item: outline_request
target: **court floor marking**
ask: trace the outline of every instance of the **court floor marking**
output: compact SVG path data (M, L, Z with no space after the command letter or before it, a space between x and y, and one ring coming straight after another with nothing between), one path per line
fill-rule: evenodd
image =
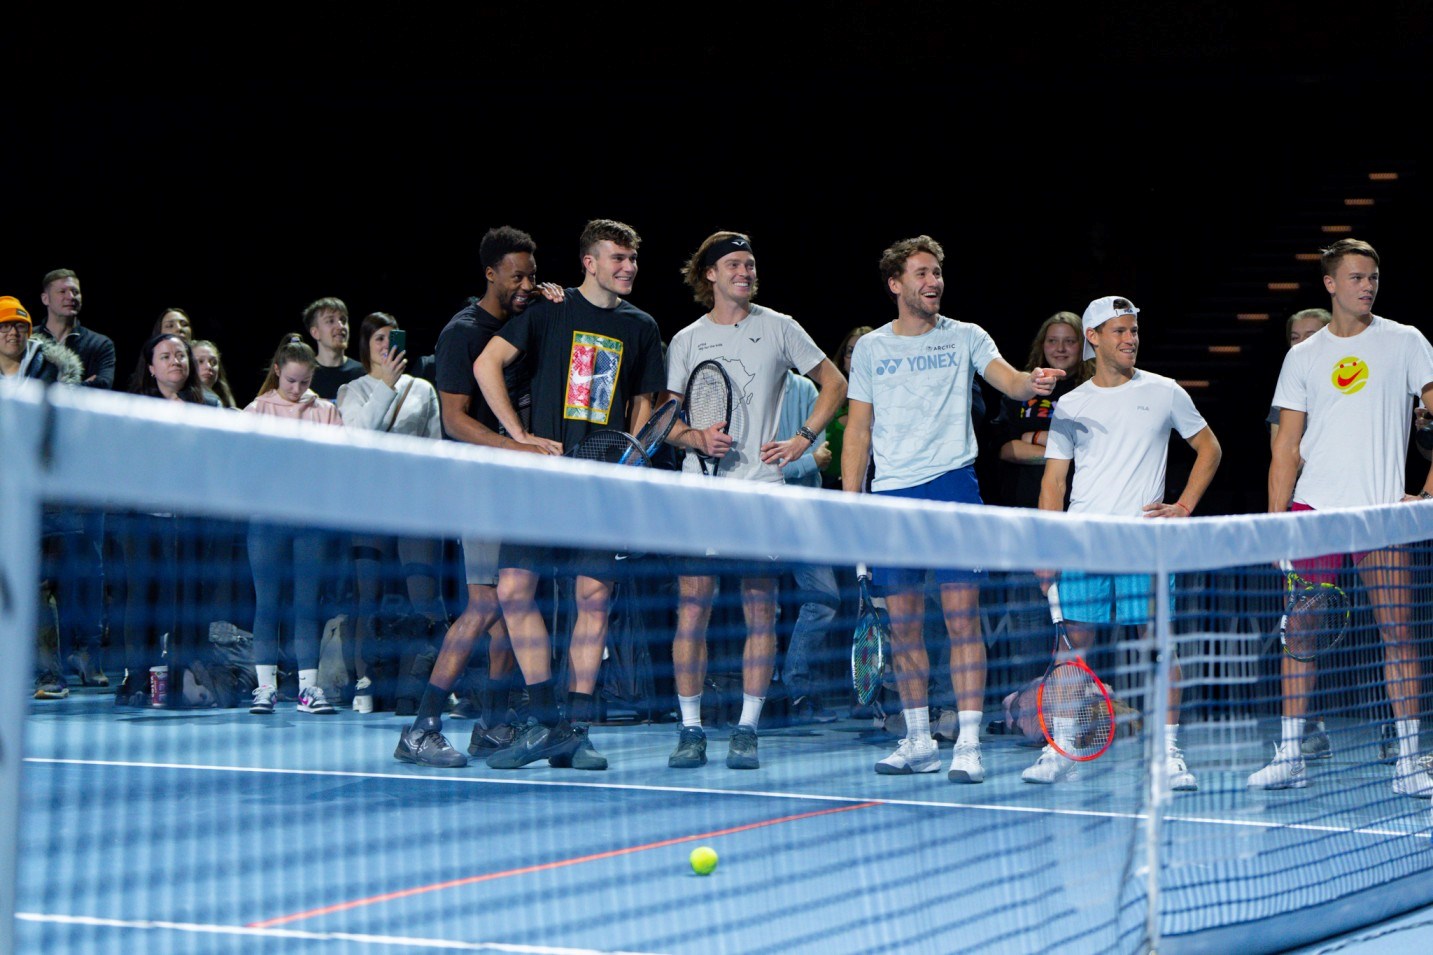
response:
M409 951L416 948L440 950L508 952L523 955L651 955L647 953L492 942L468 942L455 940L336 932L319 932L291 929L269 929L200 923L188 923L151 920L127 920L80 916L49 915L34 913L15 913L16 920L40 923L142 930L167 930L194 934L305 940L320 942L349 942L385 946L397 946Z
M535 779L519 773L522 778L500 778L358 771L225 766L221 765L40 757L25 757L24 763L175 770L334 778L402 780L440 784L525 786L700 795L717 795L847 803L868 803L898 807L951 809L1142 821L1149 817L1144 813L1034 806L1019 806L941 801L752 790ZM1185 816L1166 811L1163 821L1222 826L1433 839L1427 829L1407 830ZM1419 813L1429 808L1420 801Z
M812 811L700 833L677 837L575 857L404 889L247 924L251 927L266 928L379 903L505 878L553 870L590 862L604 860L685 843L734 834L802 820L877 806L879 802L867 802Z

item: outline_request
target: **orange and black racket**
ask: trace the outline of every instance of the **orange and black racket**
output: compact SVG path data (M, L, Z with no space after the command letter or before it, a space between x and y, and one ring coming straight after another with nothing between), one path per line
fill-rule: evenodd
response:
M1106 686L1091 670L1081 656L1072 652L1058 596L1058 585L1051 584L1048 594L1051 616L1056 634L1051 664L1040 684L1037 694L1037 711L1041 728L1048 744L1064 757L1077 761L1092 761L1106 752L1114 739L1114 708Z

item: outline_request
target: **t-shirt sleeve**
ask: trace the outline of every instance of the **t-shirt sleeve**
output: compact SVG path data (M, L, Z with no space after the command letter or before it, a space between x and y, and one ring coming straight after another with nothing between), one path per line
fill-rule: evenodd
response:
M1275 408L1307 413L1306 376L1303 372L1301 350L1296 348L1286 353L1277 382L1272 404Z
M1171 406L1172 426L1186 441L1207 427L1207 423L1195 406L1191 397L1181 385L1172 382L1173 392Z
M547 309L546 301L537 304L510 318L494 333L494 337L502 338L521 352L535 352L536 341L535 327L540 316L545 316Z
M803 375L810 373L826 358L825 354L801 325L794 318L784 317L782 326L783 352L790 365Z
M1409 356L1408 369L1409 373L1407 382L1410 394L1416 397L1420 396L1424 387L1433 382L1433 347L1422 333L1416 329L1410 329Z
M451 394L468 395L474 392L473 364L490 337L478 330L454 327L440 334L435 353L435 378L437 390Z
M1046 459L1072 460L1074 455L1077 424L1071 413L1072 403L1068 396L1056 405L1053 419L1050 424L1044 455Z
M655 394L664 391L666 376L663 361L662 346L659 328L654 320L648 319L642 333L643 355L643 367L637 394Z
M990 334L978 326L971 326L972 335L970 343L972 364L976 373L984 377L987 369L994 360L1001 358L998 348Z
M867 341L870 335L859 338L856 342L852 354L848 390L848 400L856 400L868 403L873 403L871 384L872 380L871 369L871 346Z

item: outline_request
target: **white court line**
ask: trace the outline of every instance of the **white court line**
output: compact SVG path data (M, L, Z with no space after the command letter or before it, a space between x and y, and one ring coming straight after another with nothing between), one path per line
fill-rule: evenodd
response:
M154 920L125 920L78 916L50 915L23 912L14 914L17 920L41 923L147 930L165 930L197 934L309 940L323 942L344 941L375 945L459 951L484 951L518 953L525 955L645 955L635 952L488 942L469 942L441 939L270 928L265 929L202 923L185 923Z
M25 762L49 764L242 773L251 774L364 779L389 779L448 784L529 786L616 791L736 796L843 803L874 803L891 806L966 810L1128 820L1146 820L1148 814L1046 807L956 803L952 802L768 791L510 778L463 777L372 772L225 766L221 765L26 757ZM1430 838L1430 833L1417 831L1197 817L1166 813L1163 817L1165 821L1222 826L1405 837Z

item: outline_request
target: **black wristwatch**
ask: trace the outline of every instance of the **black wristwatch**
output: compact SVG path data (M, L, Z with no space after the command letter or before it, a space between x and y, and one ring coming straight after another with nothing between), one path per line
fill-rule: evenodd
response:
M817 439L817 434L807 427L803 425L797 429L796 434L807 439L810 444L814 445Z
M1418 496L1422 500L1433 499L1433 492L1426 490L1422 490Z

